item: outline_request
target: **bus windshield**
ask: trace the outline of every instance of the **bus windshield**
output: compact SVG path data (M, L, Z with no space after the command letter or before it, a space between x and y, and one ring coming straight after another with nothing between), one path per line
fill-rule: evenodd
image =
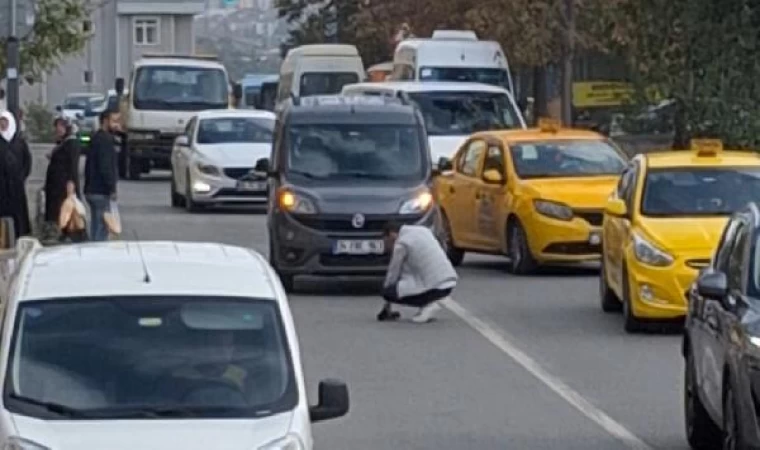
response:
M229 104L229 86L226 73L222 69L194 67L172 66L145 66L137 69L135 76L133 101L135 109L166 110L197 111L208 109L226 109Z

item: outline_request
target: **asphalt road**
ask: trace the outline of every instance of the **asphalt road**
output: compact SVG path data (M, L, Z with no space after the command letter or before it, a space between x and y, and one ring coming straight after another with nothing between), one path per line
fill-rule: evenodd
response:
M413 450L419 449L460 450L466 448L482 450L599 449L687 449L683 433L681 336L676 333L629 336L624 333L620 316L601 314L597 298L597 274L593 269L549 273L531 277L508 276L502 259L468 255L459 272L462 279L451 303L436 322L420 326L409 322L379 323L373 319L382 302L374 293L379 288L376 280L307 280L299 288L310 293L291 296L311 399L321 378L338 377L349 383L353 406L347 418L314 426L318 449ZM141 182L120 183L120 208L127 238L211 241L252 247L266 255L265 215L254 210L208 212L192 215L169 206L168 176L159 174ZM41 164L37 165L32 183L39 183Z

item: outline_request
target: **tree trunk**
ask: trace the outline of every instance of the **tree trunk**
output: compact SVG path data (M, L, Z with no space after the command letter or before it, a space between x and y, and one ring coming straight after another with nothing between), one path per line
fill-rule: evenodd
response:
M685 150L689 148L690 144L689 142L690 138L687 126L687 121L686 112L682 101L677 99L675 108L674 109L674 124L673 122L674 133L672 149L677 150Z
M537 119L548 115L548 105L546 79L546 69L543 67L535 67L533 71L533 90L534 104L533 117L535 123Z

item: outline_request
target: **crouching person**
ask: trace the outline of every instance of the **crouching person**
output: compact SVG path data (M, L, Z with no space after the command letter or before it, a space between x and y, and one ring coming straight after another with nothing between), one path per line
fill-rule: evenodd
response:
M418 312L411 320L417 323L425 323L431 321L441 308L439 302L448 297L456 286L459 277L433 232L426 227L413 225L400 225L396 223L388 223L384 229L385 248L392 248L392 255L383 287L383 297L386 303L376 318L380 321L398 320L401 314L391 309L394 304L420 308Z

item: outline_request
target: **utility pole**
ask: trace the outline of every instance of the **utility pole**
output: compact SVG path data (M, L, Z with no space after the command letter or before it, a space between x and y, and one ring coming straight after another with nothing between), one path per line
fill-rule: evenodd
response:
M574 62L575 40L576 29L574 0L565 0L565 16L566 30L563 60L562 81L562 120L565 126L572 126L572 115L573 109L572 105L573 95L573 76Z
M7 40L7 72L6 76L7 80L6 92L7 96L7 109L18 118L20 104L19 93L20 44L17 31L17 4L16 0L10 0L9 5L10 29L10 33Z

